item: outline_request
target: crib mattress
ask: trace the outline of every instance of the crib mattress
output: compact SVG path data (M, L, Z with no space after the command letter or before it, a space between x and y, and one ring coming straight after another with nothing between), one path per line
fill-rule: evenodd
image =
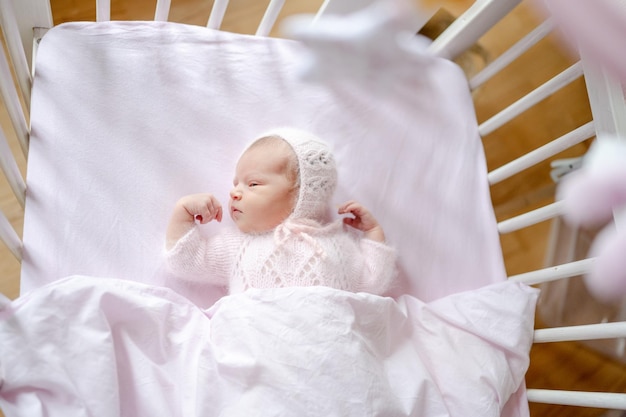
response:
M96 333L89 318L138 323L166 343L180 330L153 318L132 313L150 309L150 293L159 295L155 301L166 314L182 307L202 326L184 324L187 340L171 359L196 360L192 334L213 324L211 313L235 302L220 289L200 284L184 284L168 275L162 264L165 230L174 204L182 195L208 191L227 202L235 161L246 144L261 133L281 125L310 130L330 143L337 158L339 181L334 203L356 198L369 208L383 225L389 243L398 250L400 278L388 298L368 296L377 324L385 328L399 325L392 315L378 314L380 304L403 310L402 303L429 308L444 305L447 313L434 315L445 327L481 340L486 321L476 328L475 317L494 318L502 329L502 300L491 304L492 286L506 280L496 225L490 200L484 156L468 86L462 71L453 63L421 53L396 54L390 68L401 69L393 77L364 66L359 77L310 84L299 77L299 66L312 52L299 42L242 35L165 22L66 23L50 30L39 45L32 97L31 135L23 241L22 298L5 311L4 324L12 332L17 319L22 320L15 343L28 335L21 330L50 328L43 316L76 318L77 334L116 339L115 333L107 323ZM535 293L515 284L501 288L519 302L505 322L523 342L511 352L495 338L493 345L506 358L487 371L495 380L481 378L482 384L467 383L463 386L499 390L497 407L486 403L495 414L503 406L507 417L528 416L522 377L528 362L524 354L530 346ZM107 358L138 377L163 370L162 365L122 364L114 349ZM462 300L468 310L451 323L444 314L456 315L457 300ZM205 226L203 234L233 225L227 221ZM448 384L446 377L429 385L435 392ZM130 399L149 407L151 402L140 393ZM181 405L188 408L201 395L197 392ZM427 406L416 393L409 405ZM437 339L433 340L454 346L459 339ZM391 370L400 372L406 365L397 362ZM30 308L44 312L44 316L29 314ZM128 348L146 352L132 341ZM114 379L107 387L115 392L117 383ZM67 346L60 334L57 346ZM434 367L427 378L438 377Z
M371 89L383 75L373 71L355 80L318 84L302 81L297 75L298 65L308 58L309 51L296 41L246 36L168 22L113 22L105 23L69 23L55 27L44 36L38 52L32 99L32 125L24 231L23 293L66 276L76 274L111 277L161 285L170 280L161 265L165 229L175 201L185 194L210 191L226 203L237 156L248 142L273 127L289 125L310 130L332 144L338 162L339 182L334 203L356 198L371 209L383 225L390 244L398 249L401 279L393 294L410 293L425 301L503 280L505 276L496 225L489 195L484 157L468 86L462 70L447 60L425 56L399 56L388 67L413 69L391 80L385 76L385 89ZM215 288L176 288L203 306L211 305L220 294ZM220 227L231 227L229 218ZM218 225L207 226L209 234Z

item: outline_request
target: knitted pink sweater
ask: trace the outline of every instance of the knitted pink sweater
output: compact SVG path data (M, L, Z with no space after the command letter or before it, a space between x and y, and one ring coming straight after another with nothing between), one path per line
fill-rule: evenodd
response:
M338 221L322 227L309 225L288 220L272 231L260 234L245 234L233 229L209 238L204 237L196 226L189 232L167 253L167 265L180 279L228 286L230 294L242 292L249 288L263 288L320 285L355 292L363 291L381 295L388 290L397 273L395 250L385 244L362 238L356 232Z

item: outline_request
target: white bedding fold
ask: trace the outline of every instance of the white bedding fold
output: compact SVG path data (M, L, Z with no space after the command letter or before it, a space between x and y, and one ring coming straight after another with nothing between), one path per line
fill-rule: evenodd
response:
M43 287L13 302L0 311L0 378L0 404L8 416L197 416L283 415L288 416L498 416L507 399L521 386L528 363L537 291L521 284L503 283L425 303L407 295L395 300L362 293L355 294L323 287L253 290L224 298L209 310L203 310L170 290L127 281L76 276Z

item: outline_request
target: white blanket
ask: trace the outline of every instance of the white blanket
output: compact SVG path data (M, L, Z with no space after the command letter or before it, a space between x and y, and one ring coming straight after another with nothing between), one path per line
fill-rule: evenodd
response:
M121 280L72 277L36 290L0 310L0 405L9 417L142 416L192 417L197 416L376 416L499 417L504 404L523 382L528 360L537 291L520 284L504 283L446 297L428 304L406 295L395 300L362 293L356 294L320 287L254 290L224 298L206 312L170 290Z

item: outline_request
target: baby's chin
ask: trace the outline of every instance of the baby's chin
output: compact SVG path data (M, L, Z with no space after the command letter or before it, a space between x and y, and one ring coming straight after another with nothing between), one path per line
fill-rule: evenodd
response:
M273 225L263 225L263 226L247 224L246 222L238 221L234 219L233 220L239 231L245 234L259 235L267 233L273 231L280 223Z
M265 233L273 232L279 225L283 223L285 219L277 223L273 224L260 225L256 224L250 224L239 219L236 219L231 216L233 220L239 231L245 234L258 235L267 234Z

